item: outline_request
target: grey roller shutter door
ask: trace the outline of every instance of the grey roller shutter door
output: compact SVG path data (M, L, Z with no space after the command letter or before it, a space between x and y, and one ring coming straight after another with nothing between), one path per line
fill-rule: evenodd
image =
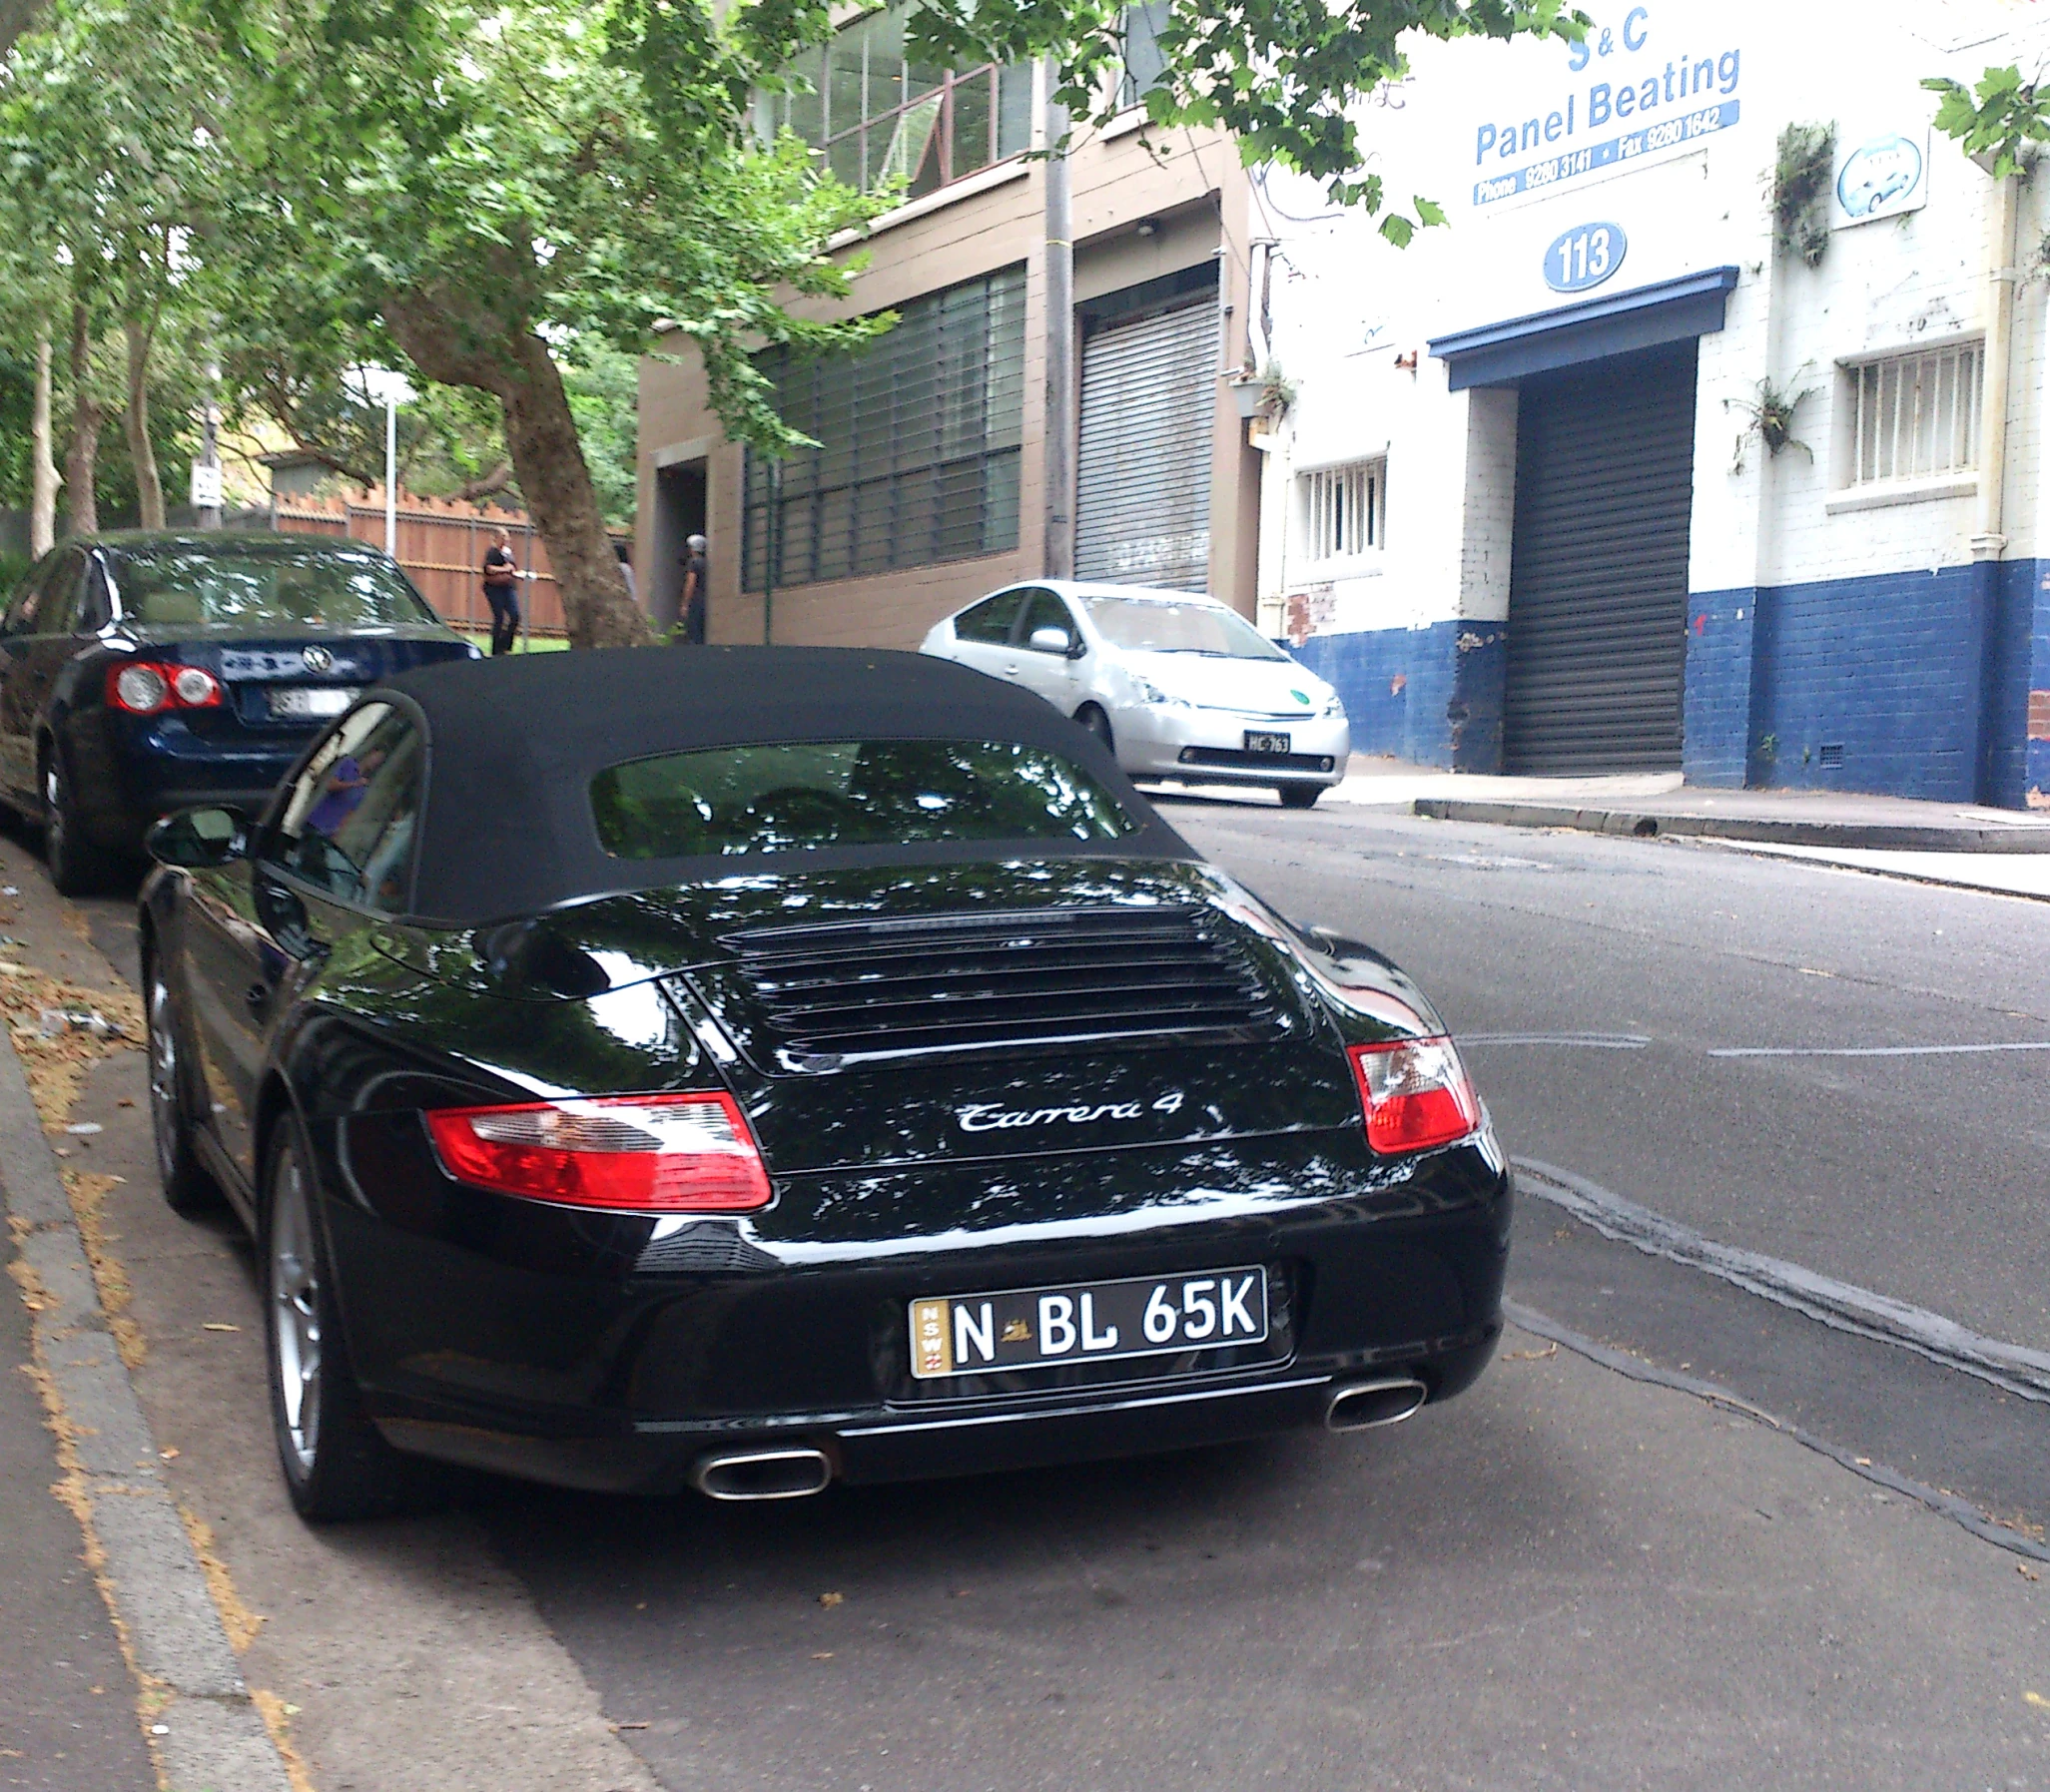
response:
M1680 768L1696 409L1697 342L1690 342L1525 379L1520 387L1516 503L1505 702L1505 766L1511 774L1563 775Z
M1217 380L1218 320L1214 301L1206 301L1100 330L1084 343L1081 365L1075 568L1077 578L1202 591L1208 575L1211 444Z

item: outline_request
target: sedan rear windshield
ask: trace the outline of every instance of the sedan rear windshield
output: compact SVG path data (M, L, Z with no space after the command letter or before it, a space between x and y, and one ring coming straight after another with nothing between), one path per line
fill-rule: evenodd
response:
M1209 604L1085 595L1081 599L1096 629L1112 646L1127 650L1181 653L1244 659L1280 660L1288 657L1234 612Z
M121 556L116 574L126 615L145 626L194 626L233 632L275 626L354 631L366 628L429 624L437 619L399 570L371 557L310 551L244 553L166 547Z
M1055 751L1025 744L920 740L867 740L708 749L639 760L608 768L594 779L590 795L599 838L608 854L628 860L782 853L877 845L1045 840L1110 841L1137 830L1137 820L1082 768Z

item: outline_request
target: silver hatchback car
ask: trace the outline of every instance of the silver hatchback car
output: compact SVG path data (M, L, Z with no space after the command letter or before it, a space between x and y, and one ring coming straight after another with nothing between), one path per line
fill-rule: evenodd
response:
M1046 580L1006 587L935 625L920 648L1032 690L1103 739L1133 779L1259 786L1274 789L1286 807L1307 808L1346 775L1350 724L1333 688L1270 643L1228 606L1205 595L1115 585Z

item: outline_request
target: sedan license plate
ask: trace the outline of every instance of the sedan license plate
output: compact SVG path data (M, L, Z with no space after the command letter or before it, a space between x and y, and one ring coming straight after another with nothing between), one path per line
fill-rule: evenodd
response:
M982 1295L927 1298L910 1303L909 1322L913 1375L919 1380L1091 1361L1109 1361L1261 1343L1269 1336L1265 1273L1255 1267L1191 1275L1143 1278Z
M344 687L273 688L269 693L269 712L274 718L297 720L327 719L340 715L352 704L358 693L354 688Z
M1257 732L1248 731L1244 735L1244 751L1253 754L1268 754L1287 755L1291 750L1291 738L1287 733Z

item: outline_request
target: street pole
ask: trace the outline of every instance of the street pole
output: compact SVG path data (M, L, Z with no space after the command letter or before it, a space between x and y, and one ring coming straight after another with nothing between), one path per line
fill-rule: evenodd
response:
M387 556L395 559L397 538L395 485L396 475L396 415L397 401L394 393L387 390L386 398L385 463L385 525L384 548Z
M769 472L769 500L764 549L765 568L763 642L765 646L773 644L773 602L779 566L782 530L780 505L781 485L781 460L771 458Z
M1044 488L1043 577L1072 578L1075 552L1073 457L1078 430L1074 343L1071 173L1065 144L1070 124L1067 108L1055 98L1055 70L1049 62L1042 67L1046 93L1043 115L1045 147L1043 220L1046 383L1042 452Z
M203 417L203 438L200 465L205 470L204 477L195 480L195 496L206 501L196 503L199 525L203 530L219 530L224 525L224 503L220 477L218 388L220 373L218 365L210 363L207 368L207 394Z

